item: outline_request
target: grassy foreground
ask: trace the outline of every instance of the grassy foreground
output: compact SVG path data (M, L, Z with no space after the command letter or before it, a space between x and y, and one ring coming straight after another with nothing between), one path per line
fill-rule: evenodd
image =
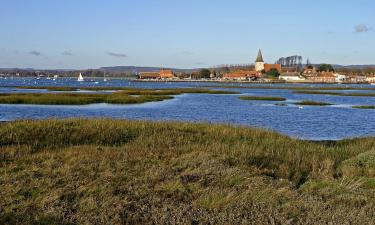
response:
M67 120L21 121L0 124L0 224L372 224L375 216L375 138L368 138L330 142L312 142L296 140L273 132L221 125L103 120L71 119Z
M27 93L5 94L0 94L0 104L31 104L54 105L79 105L99 103L118 104L138 104L148 102L160 101L173 98L173 95L178 95L186 93L216 94L237 94L237 92L218 91L205 89L160 89L155 90L149 89L125 89L120 91L106 94L100 93L91 93L93 94L85 93Z
M274 96L240 96L239 99L244 100L251 100L268 101L285 101L286 99L286 98Z

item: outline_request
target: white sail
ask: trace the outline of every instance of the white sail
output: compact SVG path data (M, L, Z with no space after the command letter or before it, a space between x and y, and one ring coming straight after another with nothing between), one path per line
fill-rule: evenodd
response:
M106 77L105 71L103 77L104 75L104 77L103 81L106 82L108 81Z
M78 77L77 81L82 82L84 81L84 79L81 73L80 73Z

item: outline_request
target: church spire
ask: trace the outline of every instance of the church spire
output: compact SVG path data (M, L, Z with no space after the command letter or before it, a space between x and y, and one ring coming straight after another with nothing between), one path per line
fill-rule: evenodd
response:
M259 50L258 55L256 61L257 62L264 62L262 55L262 53L260 49Z

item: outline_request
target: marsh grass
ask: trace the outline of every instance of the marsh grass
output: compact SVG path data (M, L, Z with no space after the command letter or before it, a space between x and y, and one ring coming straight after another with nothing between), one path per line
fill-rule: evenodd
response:
M19 93L15 94L0 94L0 104L29 104L52 105L81 105L98 103L121 104L133 104L149 102L156 101L160 101L173 98L172 96L150 95L144 95L137 97L124 94L120 93L108 94L98 94L64 93L53 94L51 93Z
M285 90L306 91L317 91L322 90L320 91L329 90L370 90L375 91L375 88L357 87L342 87L334 86L320 87L302 86L298 87L294 86L273 86L267 85L269 86L261 85L245 85L241 86L231 85L218 85L216 86L203 86L206 88L216 88L237 89L274 89Z
M327 106L332 105L334 104L323 102L313 101L307 100L303 100L305 101L301 101L294 104L299 105L314 106Z
M268 101L285 101L286 99L287 98L272 96L240 96L239 99L244 100L251 100Z
M360 97L375 97L375 93L347 93L333 92L315 91L294 91L294 93L299 94L304 94L321 95L326 95L343 96Z
M354 106L351 108L362 109L375 109L375 105L370 105L366 106Z
M55 105L79 105L99 103L118 104L137 104L149 102L161 101L174 98L172 95L178 95L186 93L216 94L237 94L237 92L218 91L203 89L160 89L155 90L143 89L126 89L111 93L73 93L27 93L5 94L0 94L0 104L32 104Z
M18 121L0 124L0 224L151 224L250 224L268 224L271 220L276 224L319 224L334 223L371 224L375 215L375 189L369 173L361 173L361 161L366 160L366 171L373 171L374 167L370 152L375 146L375 138L364 138L325 143L298 140L276 133L263 130L220 125L171 122L153 122L100 119L65 119L67 120ZM350 179L344 176L350 174Z

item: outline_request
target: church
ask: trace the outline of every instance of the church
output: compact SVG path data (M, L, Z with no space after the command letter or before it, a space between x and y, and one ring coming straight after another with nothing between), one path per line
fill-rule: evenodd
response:
M282 64L267 64L264 62L261 50L259 50L255 63L255 70L258 72L263 72L267 73L268 72L272 69L276 69L280 74L282 72L281 65Z

